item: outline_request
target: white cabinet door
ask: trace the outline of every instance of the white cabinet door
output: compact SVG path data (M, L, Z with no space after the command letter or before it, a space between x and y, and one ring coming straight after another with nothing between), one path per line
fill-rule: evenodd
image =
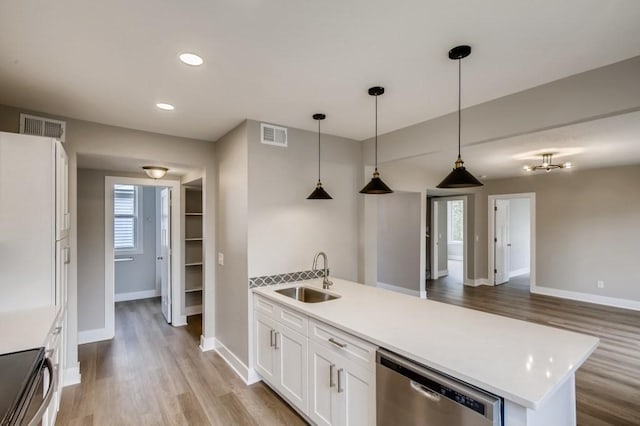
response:
M255 312L254 319L254 335L255 357L255 366L256 370L265 380L271 384L276 385L275 381L277 377L276 372L277 363L276 360L276 353L274 341L275 339L275 321L259 312Z
M55 166L56 180L55 184L56 192L56 241L67 237L70 226L70 219L68 195L68 158L66 153L60 142L55 142Z
M337 371L337 393L339 397L338 409L339 411L337 424L351 426L364 426L376 424L375 413L375 377L373 372L359 366L350 361L346 361L340 365Z
M336 383L336 355L325 347L311 340L309 346L309 417L318 425L330 426L336 423L338 415L338 396L335 391Z
M284 396L300 410L306 414L308 411L308 402L307 398L308 386L307 379L308 375L307 366L308 347L307 338L299 333L294 331L283 325L278 324L275 338L278 366L277 370L278 374L276 385Z

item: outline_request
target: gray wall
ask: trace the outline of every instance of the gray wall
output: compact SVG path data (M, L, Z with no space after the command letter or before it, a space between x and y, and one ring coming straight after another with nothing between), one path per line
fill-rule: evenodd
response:
M143 227L143 253L139 254L125 255L120 255L116 254L116 257L132 257L133 261L115 262L115 294L154 290L158 289L156 279L156 237L158 229L156 210L156 188L152 187L142 187L142 215L141 219Z
M379 208L378 213L379 226L378 231L378 282L414 290L418 290L420 283L420 233L415 231L420 228L421 198L421 193L394 193L379 198L378 203Z
M510 255L510 272L518 271L530 268L530 200L526 198L518 198L509 200L509 216Z
M362 186L360 144L352 140L329 135L322 135L322 180L324 189L332 196L333 200L306 200L307 196L314 190L317 180L317 133L293 128L288 129L288 147L284 148L260 143L260 122L248 120L249 165L249 248L248 265L250 277L311 269L314 254L319 251L327 252L332 276L358 281L358 200L364 196L358 193Z
M637 258L640 251L640 202L637 185L640 180L640 165L613 168L563 171L506 179L486 181L484 187L476 193L477 204L475 221L480 239L476 260L476 278L487 278L487 226L488 222L487 195L536 192L536 262L537 286L640 301L640 263ZM596 289L596 280L605 280L605 289Z
M247 123L244 122L215 143L215 155L218 174L217 179L217 231L217 251L224 254L224 265L216 268L215 336L221 342L248 366L248 292L247 243L248 221L247 217L248 201L248 162Z

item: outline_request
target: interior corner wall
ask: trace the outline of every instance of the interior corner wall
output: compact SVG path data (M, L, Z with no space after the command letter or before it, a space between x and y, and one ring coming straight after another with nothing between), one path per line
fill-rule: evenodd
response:
M421 193L396 193L381 196L378 201L378 266L377 279L379 283L405 288L416 292L420 291L420 284L421 252L420 248L422 236L420 231L421 219Z
M224 265L220 265L216 268L215 323L215 337L247 365L249 364L248 341L248 241L248 153L247 122L245 121L228 133L215 143L215 155L217 170L216 250L224 256Z
M250 120L246 123L248 127L249 185L249 205L248 264L250 277L277 274L311 269L314 255L321 250L327 254L331 276L357 282L359 274L359 206L363 195L359 194L362 184L361 147L359 142L322 133L321 164L323 188L334 198L330 200L306 200L315 187L318 177L318 133L294 128L288 128L288 146L284 147L262 144L260 140L260 122Z
M523 193L534 192L536 196L536 286L636 301L640 301L640 265L637 256L640 251L640 197L637 197L637 184L640 180L640 165L596 169L561 171L504 179L489 180L476 193L477 208L475 221L480 239L476 253L476 278L487 278L487 259L488 195ZM605 280L605 288L599 290L596 286L596 280Z

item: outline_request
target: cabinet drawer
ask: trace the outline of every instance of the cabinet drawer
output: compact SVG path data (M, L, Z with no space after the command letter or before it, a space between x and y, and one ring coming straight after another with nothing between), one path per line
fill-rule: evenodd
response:
M254 308L256 312L260 312L268 316L278 322L285 325L293 330L298 332L305 336L307 335L308 325L308 320L307 316L296 311L271 301L258 295L254 295Z
M315 320L309 320L309 338L325 346L368 369L373 369L375 365L375 355L377 347L368 342L337 329L336 328Z
M257 295L254 295L254 308L256 311L261 312L275 319L275 314L276 304L267 299Z

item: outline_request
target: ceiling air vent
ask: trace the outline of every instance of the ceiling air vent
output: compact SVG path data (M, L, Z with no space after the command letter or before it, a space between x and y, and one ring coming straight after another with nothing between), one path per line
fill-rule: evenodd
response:
M35 116L27 114L20 114L20 133L24 134L40 136L52 137L64 142L65 140L65 134L66 122L49 118Z
M282 147L288 147L287 133L287 129L285 128L263 123L261 123L261 143L266 144L274 145Z

